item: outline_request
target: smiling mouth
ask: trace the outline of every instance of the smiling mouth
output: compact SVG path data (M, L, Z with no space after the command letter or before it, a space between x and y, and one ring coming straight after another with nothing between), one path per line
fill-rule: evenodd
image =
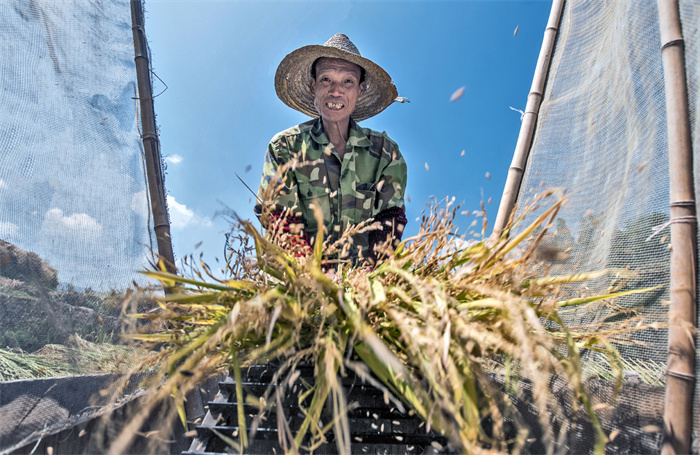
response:
M344 106L344 104L340 103L334 103L330 102L325 105L331 109L336 109L338 110L343 108Z

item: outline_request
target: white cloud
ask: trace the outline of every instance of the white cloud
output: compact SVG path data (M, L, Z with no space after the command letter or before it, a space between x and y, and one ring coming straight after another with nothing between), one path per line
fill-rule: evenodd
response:
M13 223L9 222L0 222L0 238L3 239L13 238L17 234L19 230L19 226ZM0 180L0 187L2 187L2 180Z
M173 196L169 195L168 194L167 199L171 228L180 229L185 227L194 225L206 227L212 226L211 220L207 217L201 217L197 215L190 209L186 207L186 205L177 202Z
M65 216L61 210L57 208L52 208L46 212L43 224L43 228L52 234L59 235L69 236L87 240L95 240L101 235L102 227L95 219L84 213L78 213Z
M176 165L180 164L183 160L183 156L176 154L172 154L167 156L166 156L164 160L169 164Z
M0 179L0 188L3 188L7 186L6 182L4 180Z

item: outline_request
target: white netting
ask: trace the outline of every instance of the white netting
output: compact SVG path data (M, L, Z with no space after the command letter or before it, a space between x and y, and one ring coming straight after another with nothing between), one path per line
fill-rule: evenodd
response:
M137 272L149 267L152 234L136 103L136 81L130 0L91 0L69 1L45 0L2 0L0 4L0 209L0 381L36 377L48 377L106 373L126 368L117 361L128 351L119 336L122 294L136 280L143 283ZM96 391L78 378L53 386L54 378L25 383L2 382L0 393L0 414L4 423L0 435L0 451L32 434L89 410L89 396Z
M546 241L554 272L566 273L628 267L636 274L626 282L627 289L663 285L661 290L617 299L619 306L641 311L649 320L663 322L667 319L668 286L670 277L670 230L666 228L650 239L656 228L669 220L669 177L664 85L658 15L655 2L631 2L609 1L595 2L567 1L565 5L533 143L519 197L519 205L546 188L561 187L567 192L568 202L560 213L553 233ZM613 451L655 452L660 445L660 433L642 430L648 425L659 425L663 414L663 390L667 352L667 331L648 330L634 336L638 344L619 346L629 381L611 413L606 418L607 431L622 430L608 448ZM682 16L696 157L698 152L697 121L698 34L699 6L697 1L681 1ZM586 292L602 293L609 289L611 278L584 283ZM611 313L601 311L597 314L571 315L570 323L589 322L606 317ZM592 376L603 374L600 358L591 355L584 361ZM586 442L572 435L567 449L586 452ZM607 401L610 397L600 390L596 400Z
M3 1L0 6L0 82L0 238L24 250L35 252L58 272L59 283L101 289L122 288L129 284L137 271L145 266L150 247L147 201L134 98L136 75L134 61L129 1Z

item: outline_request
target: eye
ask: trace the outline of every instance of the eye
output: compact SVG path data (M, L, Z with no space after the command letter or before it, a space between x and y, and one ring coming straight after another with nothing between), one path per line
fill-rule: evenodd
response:
M326 76L322 77L320 79L321 82L330 82L330 78Z

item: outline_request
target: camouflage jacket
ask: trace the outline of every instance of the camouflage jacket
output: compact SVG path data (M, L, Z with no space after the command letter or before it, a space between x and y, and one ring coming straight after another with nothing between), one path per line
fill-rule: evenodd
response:
M388 209L404 209L404 195L407 179L407 167L396 143L383 133L360 127L354 120L350 119L349 137L342 160L324 132L321 119L315 119L276 134L268 145L261 184L258 194L261 201L274 204L277 209L288 208L303 220L307 233L313 237L319 231L312 204L316 204L322 210L326 236L337 240L347 227L375 217ZM355 249L359 246L365 255L368 247L367 234L353 237ZM279 180L276 176L281 166L296 160L296 164L288 164L289 170ZM268 191L268 187L275 182L277 191ZM256 213L261 214L260 203L256 208Z

